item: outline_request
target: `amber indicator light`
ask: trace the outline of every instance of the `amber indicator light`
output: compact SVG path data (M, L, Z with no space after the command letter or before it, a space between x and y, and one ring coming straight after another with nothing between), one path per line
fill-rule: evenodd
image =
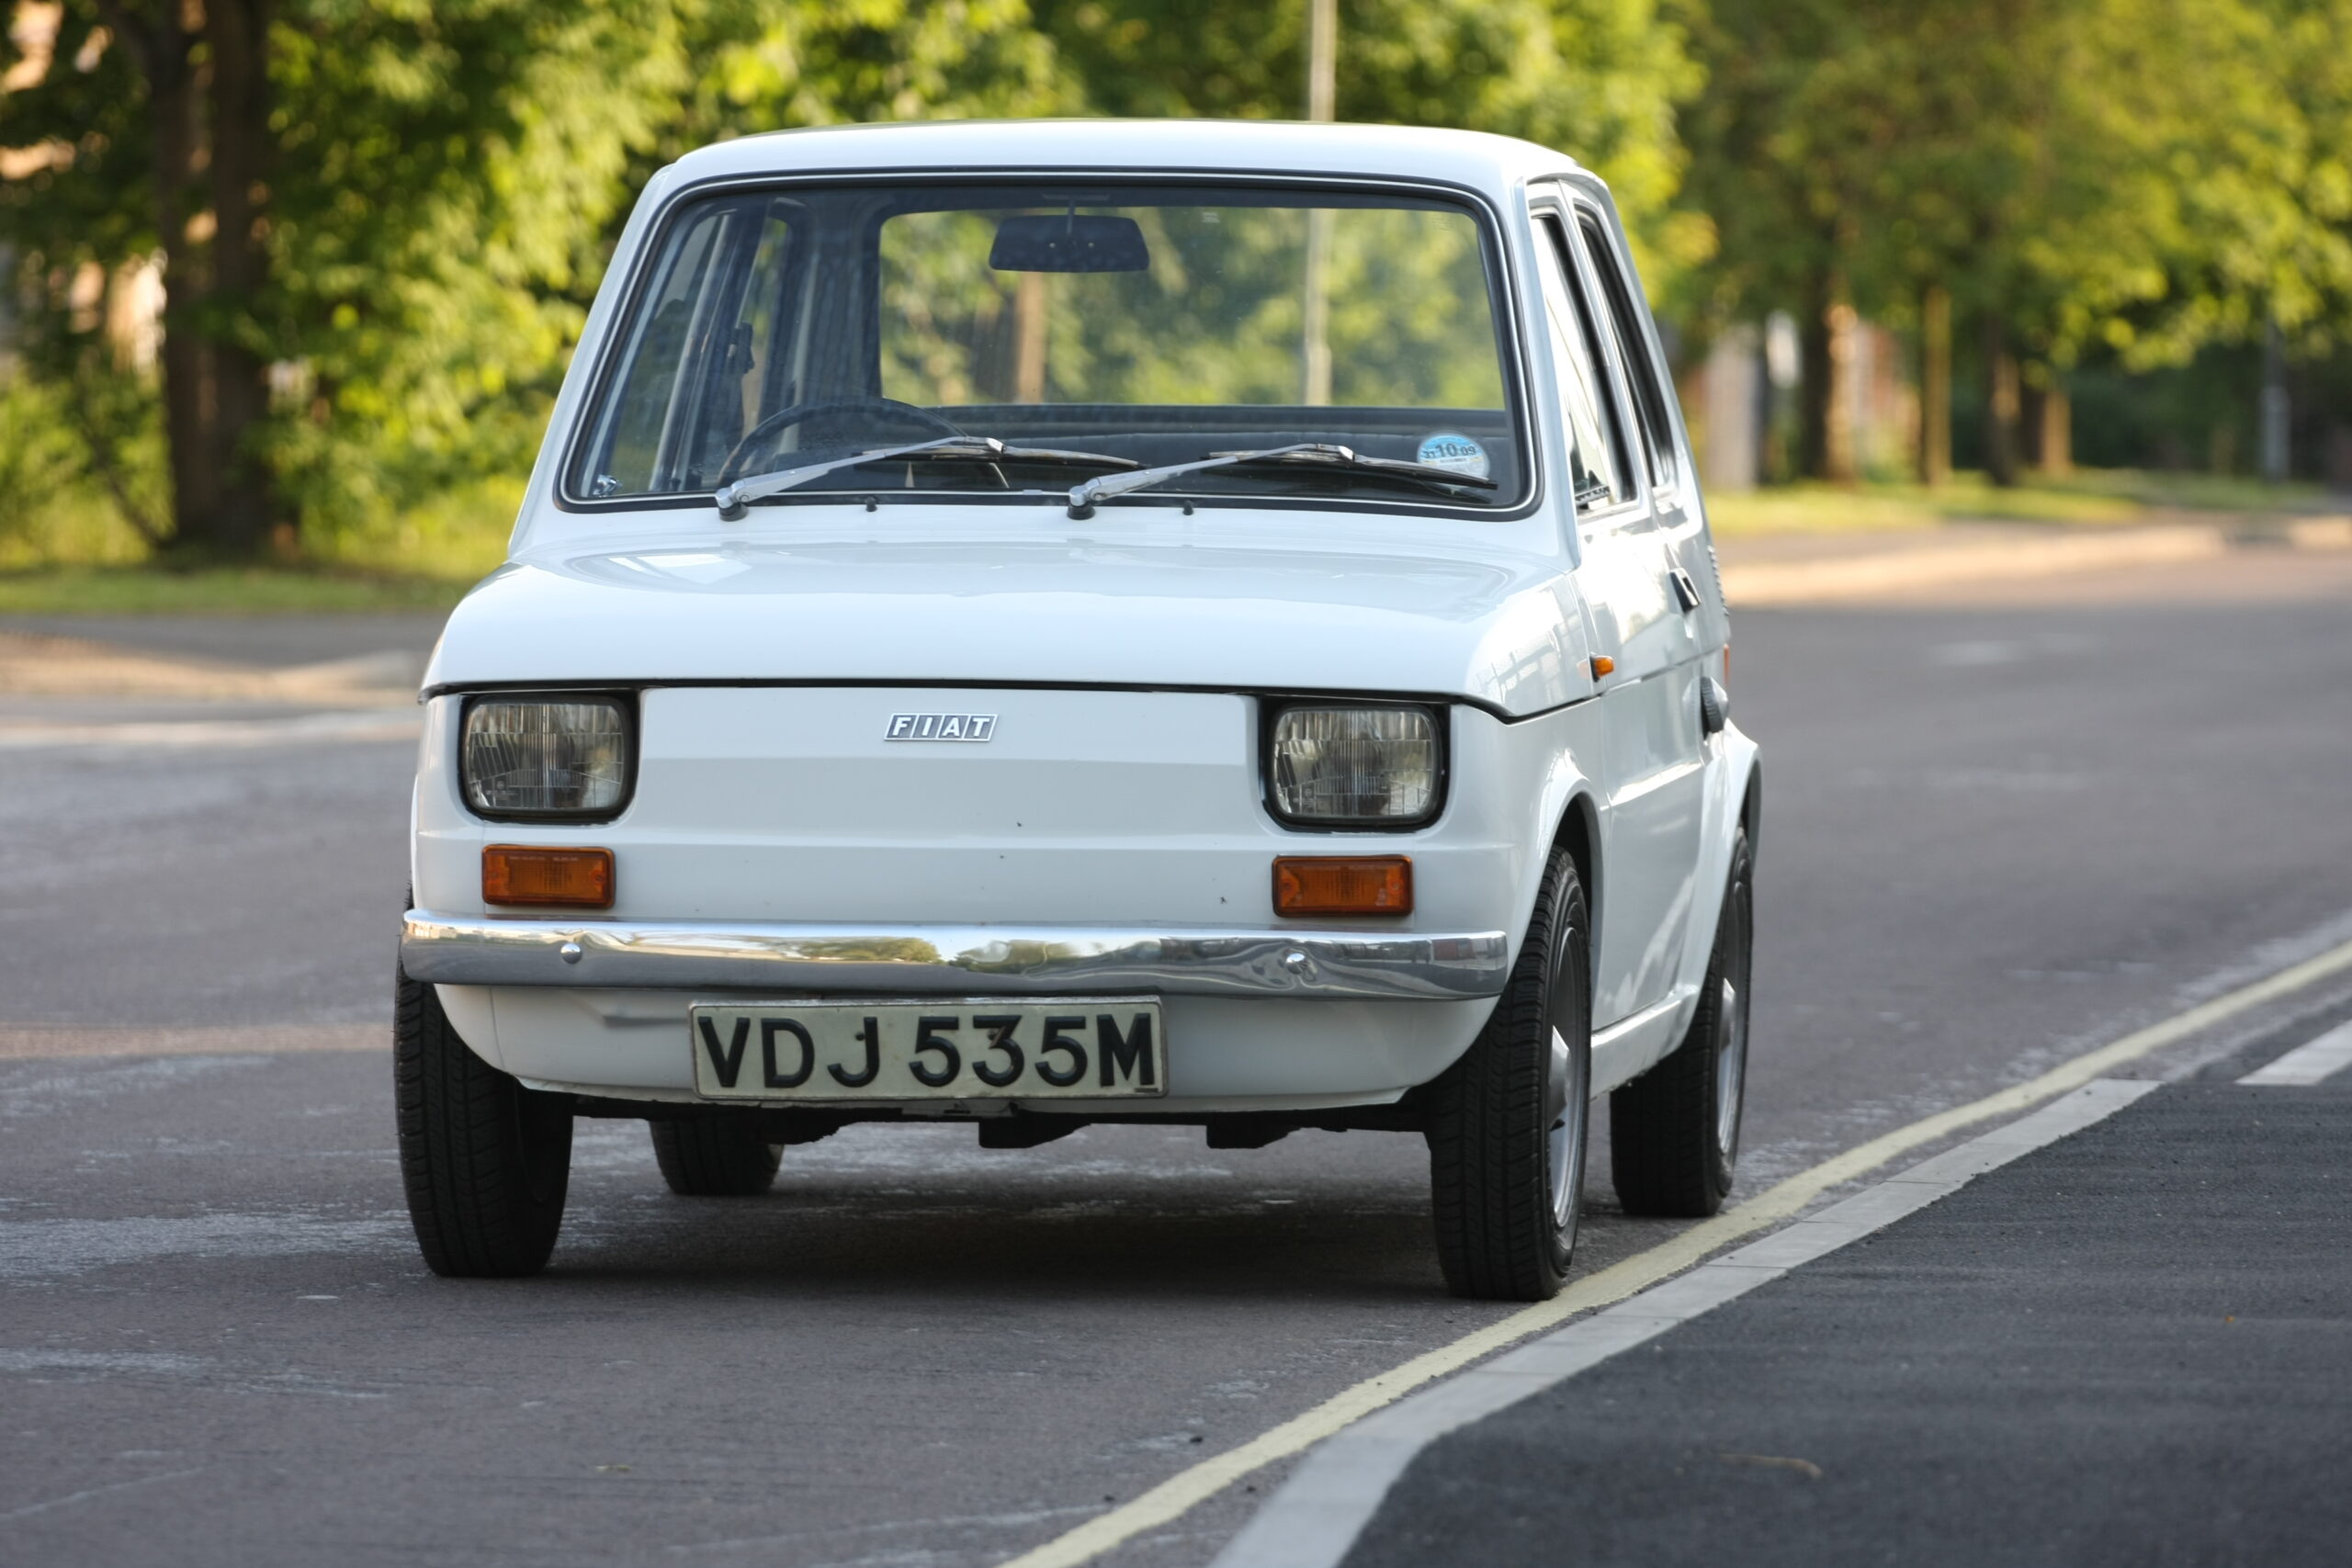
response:
M1612 673L1615 666L1613 658L1603 655L1593 655L1589 661L1592 674L1595 679Z
M609 908L614 901L615 872L613 852L600 848L568 848L493 844L483 848L482 889L486 904Z
M1279 857L1273 861L1273 900L1276 912L1283 916L1359 915L1409 915L1413 907L1411 863L1408 856L1374 857Z

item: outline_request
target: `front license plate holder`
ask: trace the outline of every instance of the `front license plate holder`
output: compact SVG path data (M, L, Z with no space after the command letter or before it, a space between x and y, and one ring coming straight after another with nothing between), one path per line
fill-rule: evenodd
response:
M808 1103L1149 1099L1167 1093L1166 1043L1159 998L1125 996L1038 999L961 998L741 1001L692 1004L687 1013L696 1092L705 1100L770 1103Z

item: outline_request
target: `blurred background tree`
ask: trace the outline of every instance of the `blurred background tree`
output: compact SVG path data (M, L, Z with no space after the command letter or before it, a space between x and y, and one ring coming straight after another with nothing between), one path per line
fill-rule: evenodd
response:
M1789 311L1802 349L1796 471L1809 479L1852 479L1856 461L1838 438L1838 333L1857 310L1919 334L1922 469L1936 479L1948 466L1953 311L1973 326L1977 450L1990 478L2012 483L2025 457L2064 470L2071 424L2065 377L2086 360L2134 371L2183 365L2207 346L2250 342L2274 319L2318 349L2338 330L2347 259L2340 119L2346 89L2344 16L2235 0L1716 0L1689 16L1709 88L1684 120L1694 167L1686 199L1716 221L1722 238L1702 305L1718 321Z
M1047 43L1018 4L714 0L217 0L67 4L17 6L0 146L22 151L0 185L0 243L9 253L25 419L62 416L77 449L66 468L98 479L147 544L195 556L239 556L355 527L447 488L524 469L632 192L661 161L718 136L799 124L944 113L1042 113L1067 106ZM107 329L139 292L161 287L160 341L130 344Z
M330 555L434 506L510 507L613 242L644 177L684 149L733 134L865 119L1067 114L1302 117L1311 0L1249 6L1184 0L4 0L11 26L0 85L0 536L31 537L38 499L72 494L119 519L119 553ZM2293 412L2297 467L2352 466L2343 341L2352 299L2352 0L1340 0L1336 118L1490 130L1565 148L1608 178L1624 208L1648 285L1690 362L1770 319L1793 337L1787 474L1850 482L1871 465L1849 417L1867 344L1894 343L1916 408L1906 452L1931 481L1971 461L2004 483L2030 467L2063 473L2078 445L2095 460L2247 468L2270 454L2260 411Z
M1463 128L1514 136L1569 150L1609 182L1644 253L1639 260L1652 286L1709 254L1711 228L1702 214L1672 208L1688 159L1677 131L1677 110L1698 94L1703 76L1686 51L1682 26L1663 17L1655 0L1341 0L1335 118L1339 120ZM1035 0L1033 9L1084 104L1116 116L1306 118L1308 0L1248 6L1188 0Z

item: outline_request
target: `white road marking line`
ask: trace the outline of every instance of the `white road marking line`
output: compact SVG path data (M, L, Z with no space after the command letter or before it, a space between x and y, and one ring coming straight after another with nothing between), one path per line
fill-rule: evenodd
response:
M85 724L0 723L0 750L70 747L196 748L200 747L240 747L288 743L414 739L422 731L423 715L378 709L248 719L206 719Z
M203 1473L208 1466L166 1472L103 1485L0 1512L0 1521L29 1517L51 1509L71 1506L101 1496L130 1489L192 1477Z
M1403 1401L1337 1436L1316 1450L1216 1560L1213 1568L1331 1568L1340 1562L1413 1458L1441 1436L1532 1396L1944 1198L1990 1170L2092 1124L2160 1087L2157 1082L2098 1079L2034 1113L1920 1165L1760 1240Z
M201 1055L388 1050L392 1037L390 1021L371 1024L298 1024L108 1028L65 1025L0 1023L0 1061L138 1055Z
M2352 1021L2347 1021L2236 1080L2240 1085L2306 1087L2318 1084L2352 1064Z
M1427 1383L1589 1310L1612 1304L1697 1263L1725 1245L1802 1213L1822 1193L1968 1126L2031 1110L2106 1075L2109 1070L2193 1036L2205 1029L2352 966L2352 942L2346 942L2075 1058L2032 1079L1893 1131L1784 1180L1758 1196L1692 1226L1659 1246L1575 1282L1552 1301L1536 1304L1360 1382L1236 1449L1208 1458L1080 1527L1001 1564L998 1568L1075 1568L1144 1531L1165 1525L1255 1471L1304 1450Z

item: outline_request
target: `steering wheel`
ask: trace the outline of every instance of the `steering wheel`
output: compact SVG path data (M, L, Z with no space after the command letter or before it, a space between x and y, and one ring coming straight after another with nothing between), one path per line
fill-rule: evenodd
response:
M749 465L749 459L763 449L779 433L791 426L834 416L856 414L877 416L917 427L924 435L957 436L965 434L958 426L929 410L892 399L860 396L817 400L790 405L759 421L731 447L720 470L718 484L733 482ZM864 445L888 445L889 434L865 428L848 440L816 443L815 450L835 444L846 450Z

